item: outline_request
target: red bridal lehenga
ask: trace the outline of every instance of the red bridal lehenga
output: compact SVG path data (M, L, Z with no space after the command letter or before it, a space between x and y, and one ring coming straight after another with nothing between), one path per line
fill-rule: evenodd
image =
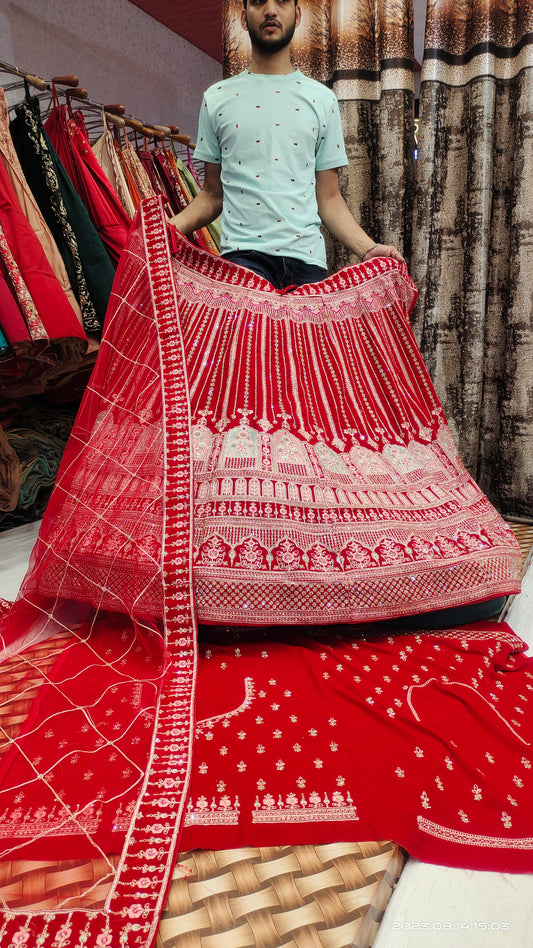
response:
M487 622L442 632L391 632L390 620L503 595L519 589L520 555L512 534L462 466L408 324L416 293L404 267L387 258L348 268L321 283L281 293L252 273L196 248L167 227L160 198L144 201L119 266L102 345L18 599L4 606L0 789L0 842L3 861L89 858L101 869L97 882L35 905L4 888L0 943L7 948L149 948L154 940L178 845L193 848L392 838L420 858L449 865L520 871L533 869L531 661L509 627Z

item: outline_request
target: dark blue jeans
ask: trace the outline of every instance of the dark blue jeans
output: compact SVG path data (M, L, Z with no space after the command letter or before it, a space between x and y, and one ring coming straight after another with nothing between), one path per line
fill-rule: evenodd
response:
M245 250L241 251L235 251L224 254L224 258L249 269L267 280L277 289L284 289L289 286L301 285L318 282L326 278L327 270L323 268L289 256L282 256L278 257L255 250Z

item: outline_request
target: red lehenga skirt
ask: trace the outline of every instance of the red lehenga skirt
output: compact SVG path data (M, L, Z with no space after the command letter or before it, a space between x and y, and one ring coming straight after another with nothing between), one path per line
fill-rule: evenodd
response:
M0 922L0 942L62 948L112 946L147 948L153 943L180 835L190 848L393 837L416 856L451 865L522 870L533 867L533 822L530 815L533 670L520 642L506 627L487 624L439 633L390 635L386 620L497 596L519 589L520 555L514 537L462 466L407 321L416 293L404 267L387 258L345 269L322 283L280 293L256 275L196 248L168 228L159 197L143 203L117 273L102 345L19 596L0 624L7 662L24 694L41 687L24 720L10 726L0 766L0 839L3 860L99 856L109 888L103 908L70 899L42 915L8 907ZM50 639L46 662L37 657L43 639ZM198 650L197 621L204 640Z

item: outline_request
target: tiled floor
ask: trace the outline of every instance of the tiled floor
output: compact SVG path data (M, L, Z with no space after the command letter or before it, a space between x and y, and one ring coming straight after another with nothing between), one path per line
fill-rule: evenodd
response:
M533 943L533 874L521 875L490 873L450 869L409 860L387 909L373 948L506 948L526 948ZM0 597L14 599L25 572L39 524L30 524L0 534ZM533 649L533 563L529 564L521 593L511 603L505 618L516 633Z

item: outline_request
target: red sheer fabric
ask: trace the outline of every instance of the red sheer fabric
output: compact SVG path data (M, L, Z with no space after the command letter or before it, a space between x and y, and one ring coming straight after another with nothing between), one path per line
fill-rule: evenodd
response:
M196 653L195 619L188 565L191 558L189 432L187 386L175 295L167 264L166 229L158 201L146 207L120 265L99 358L62 463L60 474L18 599L0 624L4 655L18 683L13 702L42 683L22 725L7 733L2 746L0 836L3 860L51 852L53 860L75 853L98 856L120 850L120 859L103 858L101 872L109 887L104 909L83 909L72 895L57 911L8 910L0 919L0 942L10 945L39 944L46 948L72 948L82 942L87 948L149 948L155 937L186 801L189 776ZM50 531L58 517L64 538L75 535L77 514L69 520L67 500L88 513L88 489L99 493L99 512L93 511L92 523L107 522L107 551L111 556L107 590L126 594L112 614L106 609L106 582L89 554L78 574L82 588L92 581L94 606L77 597L71 581L76 571L62 548L50 548ZM129 549L142 521L145 535L156 542L145 546L138 571L129 563L130 596L121 563L121 552ZM155 582L164 608L159 616L148 616L138 587L146 585L146 600ZM58 657L42 671L34 654L37 643L47 638ZM93 465L83 484L74 474L87 456ZM43 591L43 576L53 569L57 582L53 592ZM109 424L122 440L101 441L101 424L110 432ZM149 455L165 460L154 479ZM160 346L168 363L161 373ZM120 580L116 587L112 577L115 567ZM125 520L117 511L130 509Z
M386 618L518 589L519 553L504 524L460 464L406 319L415 291L404 269L387 260L347 269L321 284L283 295L252 274L201 251L176 235L172 261L161 198L144 201L118 270L98 360L75 425L18 600L0 623L5 655L27 694L40 681L39 697L4 742L0 776L0 835L3 859L91 852L102 859L110 890L104 908L90 912L71 901L50 913L8 910L0 920L0 942L67 948L151 948L189 798L197 670L196 617L273 625L272 618L298 624ZM424 739L426 723L461 697L467 722L488 705L457 671L455 697L443 685L419 690L401 719L408 731L392 739L383 775L397 792L390 767L421 732L418 747L427 748L428 771L412 772L406 787L428 793L437 825L457 831L457 820L425 786L441 773L434 742ZM332 676L331 716L347 722L352 693L337 631L332 629L326 669L310 647L306 679L320 698L325 670ZM501 630L503 649L476 644L466 677L487 668L481 692L500 668L511 668L520 645ZM393 640L385 649L379 671L352 706L364 731L367 689L381 687L396 652L400 666L402 642ZM352 801L369 831L378 827L366 805L368 788L357 786L353 754L343 748ZM307 790L352 807L336 777L344 774L328 760L328 779ZM381 701L394 710L399 684L381 699L372 732L378 738L395 725ZM402 824L388 823L420 847L421 830L411 808ZM492 819L463 808L475 833L495 833ZM204 690L204 715L230 714L236 700L216 704ZM519 737L505 758L499 732L492 741L502 767L514 767ZM36 645L47 638L58 656L44 667L35 657ZM527 837L523 810L499 837ZM449 785L454 803L472 791L463 773ZM295 790L274 778L264 793L283 795L281 809ZM513 680L522 695L523 671L512 673L501 717L507 718ZM287 641L287 669L295 669L301 640ZM423 685L428 645L414 651L410 674L421 664ZM205 794L196 772L189 818ZM257 682L264 657L255 651L246 656ZM293 672L303 718L313 711ZM271 656L281 680L280 655ZM426 713L425 695L438 703ZM302 823L292 822L295 844Z

